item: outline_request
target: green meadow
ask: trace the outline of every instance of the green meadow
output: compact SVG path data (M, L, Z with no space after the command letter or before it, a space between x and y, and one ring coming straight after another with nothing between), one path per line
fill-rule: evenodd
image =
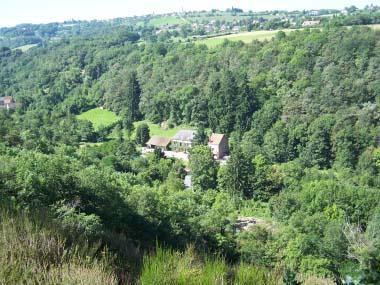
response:
M134 123L135 128L137 128L140 124L145 123L149 126L150 132L150 136L154 136L154 135L166 137L173 137L179 130L184 129L194 129L194 127L183 125L175 126L174 128L170 128L166 129L161 128L159 124L155 124L148 121L140 121Z
M111 111L99 108L96 108L89 110L77 116L78 119L83 120L87 120L91 122L96 130L101 126L108 126L120 120L121 118Z
M83 113L77 116L78 119L83 120L87 120L91 122L96 130L101 126L108 126L113 124L121 119L120 117L113 112L105 109L98 108L94 108ZM184 129L193 129L195 128L187 125L181 125L170 128L164 129L158 124L153 123L145 120L139 121L134 123L135 130L141 124L145 123L149 126L150 132L150 136L156 135L166 137L171 137L175 135L179 130ZM115 134L111 133L110 138L114 138Z
M209 38L200 40L195 43L200 44L205 44L209 47L213 47L217 46L221 44L226 40L235 41L241 41L245 43L250 43L254 40L263 41L272 39L280 30L274 30L270 31L266 30L267 31L261 31L245 32L234 34L219 36ZM375 30L380 30L380 24L375 24L371 25L366 25ZM287 34L293 31L302 30L302 29L285 29L281 30Z
M34 47L38 46L38 44L27 44L29 45L25 45L12 49L14 50L18 49L22 51L23 52L25 52Z
M177 25L184 24L184 20L178 17L173 16L169 16L167 17L160 17L154 18L149 21L149 24L153 26L158 27L165 25Z
M235 41L242 41L245 43L250 43L254 40L264 41L265 40L269 40L275 36L279 31L280 30L276 30L272 31L264 31L244 32L240 33L214 37L201 40L197 41L197 44L205 44L209 47L214 47L221 44L226 40ZM295 30L288 29L285 29L281 31L288 33Z

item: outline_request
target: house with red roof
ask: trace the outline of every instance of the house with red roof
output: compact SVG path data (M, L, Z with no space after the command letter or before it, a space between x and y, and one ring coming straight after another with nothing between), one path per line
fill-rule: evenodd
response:
M224 134L220 134L214 133L209 137L208 146L210 147L215 158L216 159L221 159L228 154L228 139L226 135Z

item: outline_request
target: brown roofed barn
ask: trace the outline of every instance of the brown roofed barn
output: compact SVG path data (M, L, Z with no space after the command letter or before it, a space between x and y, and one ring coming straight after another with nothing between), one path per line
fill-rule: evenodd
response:
M162 150L167 150L170 144L171 140L170 138L158 136L152 136L146 144L149 148L159 148Z

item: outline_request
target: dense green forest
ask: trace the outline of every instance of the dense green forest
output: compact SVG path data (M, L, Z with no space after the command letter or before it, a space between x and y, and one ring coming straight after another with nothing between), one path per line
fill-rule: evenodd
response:
M169 284L380 284L380 33L367 27L335 27L278 33L272 40L248 44L227 41L212 49L205 45L156 39L136 43L130 32L117 30L107 35L75 36L24 52L3 47L0 51L0 96L13 96L17 105L16 110L0 110L0 197L4 213L1 217L0 265L5 264L9 255L1 249L9 238L22 253L25 238L44 244L47 234L55 245L45 252L33 247L30 254L37 257L32 264L15 255L15 266L0 270L0 283L13 282L17 284L31 280L30 273L43 268L47 271L30 282L75 283L64 270L71 266L89 283ZM165 122L171 127L183 124L197 128L199 136L206 130L228 134L231 154L226 166L217 164L201 139L191 151L189 166L178 160L164 158L160 150L142 157L137 146L147 140L133 136L133 123L144 119L157 124ZM117 113L122 120L110 125L94 128L90 122L76 119L76 115L100 106ZM238 231L235 224L240 217L254 217L261 221L247 231ZM192 169L193 189L185 189L183 182L186 166ZM75 247L87 249L94 254L76 253ZM45 266L44 254L50 258L52 266ZM16 228L25 228L25 232L18 232Z

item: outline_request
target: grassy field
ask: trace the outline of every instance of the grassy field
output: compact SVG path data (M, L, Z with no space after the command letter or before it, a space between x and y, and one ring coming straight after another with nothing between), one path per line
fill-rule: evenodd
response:
M38 46L38 44L30 44L22 46L12 49L14 50L18 49L22 51L23 52L25 52L30 49L34 47Z
M77 116L78 119L83 120L87 120L93 123L94 128L97 129L101 126L108 126L116 122L121 119L115 113L104 109L98 108L94 108Z
M279 30L274 30L272 31L262 31L244 32L240 33L221 36L214 37L200 40L195 43L200 44L205 44L209 47L214 47L218 45L222 44L225 39L232 41L242 41L245 43L250 43L254 40L264 41L265 40L269 40L273 38ZM375 30L380 30L380 24L376 24L372 25L366 25ZM298 29L283 29L284 33L289 33ZM297 30L302 30L301 28Z
M168 130L163 129L157 124L152 123L148 121L140 121L134 123L136 129L140 124L145 123L147 123L149 127L150 131L150 136L159 135L157 136L169 137L173 137L179 130L184 129L195 129L194 127L183 125L177 126L173 128L167 129Z
M375 24L371 25L368 25L369 27L377 31L380 30L380 24Z
M93 123L94 128L97 129L101 126L108 126L120 120L120 117L115 114L114 112L107 110L99 108L94 108L77 116L78 119L83 120L87 120ZM177 126L173 128L166 129L162 129L159 125L145 120L143 121L135 122L134 124L135 130L141 123L147 123L149 127L150 131L150 136L156 135L166 137L171 137L175 135L179 130L184 129L196 129L190 126L184 125ZM111 133L109 137L111 139L116 137L115 133Z
M264 41L265 40L269 40L274 37L279 30L276 30L272 31L264 31L244 32L236 34L232 34L228 35L215 37L201 40L197 41L197 44L205 44L209 47L214 47L222 43L226 39L233 41L242 41L245 43L250 43L254 40ZM287 33L288 33L295 30L287 29L281 30Z
M150 23L148 24L155 26L155 27L159 27L165 25L175 25L184 24L184 20L178 17L173 16L169 16L167 17L160 17L154 18L148 22Z

